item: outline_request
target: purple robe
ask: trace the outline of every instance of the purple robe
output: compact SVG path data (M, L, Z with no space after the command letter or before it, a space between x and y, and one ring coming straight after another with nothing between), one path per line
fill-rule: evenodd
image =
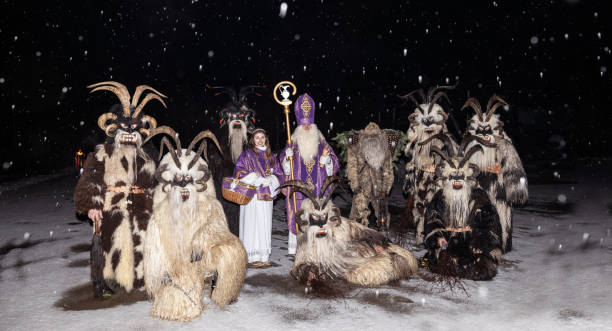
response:
M318 147L318 153L313 159L315 162L310 175L314 189L314 193L318 196L322 185L326 178L328 177L324 165L320 164L319 160L322 155L323 148L327 148L333 167L332 176L336 174L339 170L339 164L338 159L330 145L325 140L321 140ZM293 160L293 167L294 179L307 182L308 176L308 169L300 155L297 145L293 143L291 147L294 155ZM293 203L292 191L289 187L282 190L286 197L287 222L289 230L294 234L297 234L295 223L295 213ZM299 210L302 202L306 197L302 194L295 191L295 196L297 208ZM286 157L285 149L291 145L287 145L278 158L283 162ZM285 180L291 180L291 176L285 176ZM332 194L329 191L325 194Z
M255 173L262 177L267 177L266 170L268 170L270 175L274 175L278 180L280 185L282 185L285 177L280 165L274 154L271 154L271 159L267 162L264 155L266 151L257 150L257 153L251 149L245 149L241 154L236 162L234 170L234 178L241 179L250 173ZM270 192L270 187L261 185L256 188L257 200L269 201L273 201L274 192Z

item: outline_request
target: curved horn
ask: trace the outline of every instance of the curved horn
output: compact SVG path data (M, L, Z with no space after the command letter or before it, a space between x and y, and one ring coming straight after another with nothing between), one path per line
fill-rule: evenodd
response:
M297 191L303 194L309 198L312 202L315 208L315 209L320 210L320 206L316 198L315 194L311 190L306 187L305 188L305 183L302 182L297 180L290 180L281 185L278 189L291 186L294 191Z
M217 86L211 87L209 86L210 89L220 89L223 91L219 92L217 92L213 95L217 96L221 94L225 94L229 96L233 102L237 104L238 102L238 98L236 92L234 88L229 86Z
M432 96L434 96L434 93L439 90L441 89L445 89L449 90L457 88L458 82L456 82L455 85L450 85L436 86L429 89L427 95L424 99L427 103L431 103L432 101Z
M138 100L143 91L150 90L154 92L164 98L168 97L155 89L147 85L140 85L138 86L137 86L131 100L131 106L136 107L138 103Z
M451 102L445 92L439 92L435 94L435 95L429 103L428 109L428 113L430 113L436 103L441 97L445 97L449 104Z
M439 155L448 163L454 168L456 168L454 164L448 154L444 152L437 147L436 146L432 146L430 149L430 155L433 153L435 153Z
M466 109L464 108L470 107L474 109L478 116L480 120L480 121L484 121L481 105L477 99L473 97L470 97L465 103L462 107L461 110Z
M193 151L193 149L197 144L199 142L207 138L211 139L215 144L222 156L223 154L217 139L215 135L211 131L207 130L202 132L201 132L193 139L188 148L188 151ZM200 155L204 152L204 158L206 162L208 162L207 151L207 144L204 140L200 145L193 159L189 162L188 169L190 169L196 162Z
M486 121L490 121L489 120L495 111L495 110L501 106L504 106L509 104L500 97L495 95L493 95L489 100L487 105L486 120ZM496 103L493 102L498 102Z
M479 151L483 153L484 153L484 150L482 146L478 145L471 147L464 155L462 160L460 162L458 168L461 168L465 165L466 161L467 163L472 156L472 155Z
M122 106L123 113L125 117L130 117L130 96L129 92L126 87L122 84L114 81L106 81L89 85L87 88L94 88L89 92L92 93L98 91L105 90L113 92L119 99Z
M150 134L150 130L156 128L157 126L157 121L153 117L146 115L144 115L141 119L141 121L146 123L148 124L148 128L142 128L138 131L141 132L143 134L148 135Z
M176 145L176 152L174 148L170 148L170 152L174 155L172 157L179 168L180 168L180 164L178 161L178 153L182 153L181 144L180 140L177 133L171 128L167 126L160 126L162 127L157 127L150 130L150 134L145 138L142 144L143 145L150 140L155 136L159 134L166 134L171 137L172 137Z
M177 155L174 148L172 146L167 137L163 137L160 144L160 149L158 161L161 160L164 154L163 153L164 146L166 146L169 151L174 162L176 166L180 169L181 165Z
M136 108L136 109L132 115L132 118L137 118L137 117L144 107L151 99L155 99L160 101L164 107L164 108L168 108L162 98L158 95L156 94L150 93L145 96L145 97L142 101Z
M327 190L328 186L330 188L329 193L330 194L326 196L321 205L322 208L325 208L327 204L331 198L334 191L337 185L339 185L335 182L343 179L342 178L338 176L331 176L326 178L322 185L321 190L318 198L322 198Z
M421 111L425 116L426 112L421 106L421 102L420 104L413 95L413 94L418 93L424 100L424 93L422 89L417 89L419 90L415 90L405 95L401 96L398 95L399 98L404 100L408 99L412 101Z
M265 88L265 84L264 86L253 85L249 85L251 86L247 86L241 87L239 92L238 99L239 103L241 103L246 100L246 97L252 94L257 94L255 95L262 96L254 90L260 88Z
M419 143L419 146L422 146L430 142L435 139L439 139L446 145L448 149L451 153L450 155L456 155L453 145L453 143L450 137L443 133L439 133Z
M113 137L114 135L113 133L111 136L110 131L111 131L117 128L117 125L113 123L114 124L108 124L106 123L110 120L115 120L117 119L117 115L113 113L109 112L108 112L99 116L98 121L98 126L108 135L106 136Z

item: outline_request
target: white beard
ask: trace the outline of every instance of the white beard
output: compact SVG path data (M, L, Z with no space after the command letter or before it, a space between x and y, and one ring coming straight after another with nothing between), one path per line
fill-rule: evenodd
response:
M351 259L347 257L345 253L347 249L346 244L342 241L334 238L332 230L329 226L324 226L324 228L320 228L316 226L309 226L306 233L302 234L306 236L305 247L299 247L298 251L299 257L299 261L307 261L321 266L333 277L342 277L350 268L352 264ZM317 238L315 233L322 230L327 230L327 235L322 238Z
M466 150L468 150L473 146L478 145L482 146L484 153L476 153L471 157L470 162L476 164L483 172L489 167L493 167L497 164L496 155L496 147L488 147L480 144L476 141L474 141L467 146ZM492 138L490 142L494 142L494 138Z
M175 186L170 187L166 194L167 203L159 204L160 208L154 211L155 220L159 229L161 243L164 253L167 257L171 267L174 272L182 270L183 266L189 265L191 256L192 242L193 235L197 229L197 213L198 209L197 198L197 192L193 185L187 185L190 195L189 199L183 202L181 195L181 187Z
M443 192L446 210L450 222L449 226L456 227L464 227L467 223L469 215L469 205L471 190L464 184L463 188L459 190L453 189L450 179L443 188Z
M318 153L319 145L320 141L323 140L322 136L316 125L312 124L310 130L305 130L301 125L296 128L292 136L292 140L297 144L299 153L301 158L306 162L312 161Z
M382 134L378 136L362 137L359 142L362 155L363 155L367 164L371 166L375 170L379 170L382 166L385 159L387 155L387 143L385 138Z
M235 163L240 155L243 151L244 144L247 142L247 130L246 123L241 120L232 120L228 125L228 134L230 147L230 151L233 163ZM241 124L241 129L233 129L233 122L237 122Z

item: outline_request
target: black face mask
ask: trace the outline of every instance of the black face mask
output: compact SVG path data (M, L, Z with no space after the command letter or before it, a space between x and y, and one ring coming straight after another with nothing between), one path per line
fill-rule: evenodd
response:
M493 132L490 126L488 126L485 128L478 126L479 127L475 130L475 134L478 135L480 135L479 134L484 136L488 135L492 135L493 133Z
M312 226L317 225L315 226L323 227L327 222L327 214L323 215L323 216L311 214L309 217L309 224Z

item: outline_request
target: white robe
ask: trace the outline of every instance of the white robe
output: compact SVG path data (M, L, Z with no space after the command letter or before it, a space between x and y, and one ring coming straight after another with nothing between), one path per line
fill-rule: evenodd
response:
M268 201L258 200L256 194L247 205L240 205L239 232L239 237L243 244L248 256L248 263L259 261L264 262L268 261L271 253L271 242L272 220L273 201ZM262 182L266 179L253 172L242 178L241 181L255 186L269 186L272 197L276 196L276 190L280 185L277 178L273 175L269 176L267 185Z

